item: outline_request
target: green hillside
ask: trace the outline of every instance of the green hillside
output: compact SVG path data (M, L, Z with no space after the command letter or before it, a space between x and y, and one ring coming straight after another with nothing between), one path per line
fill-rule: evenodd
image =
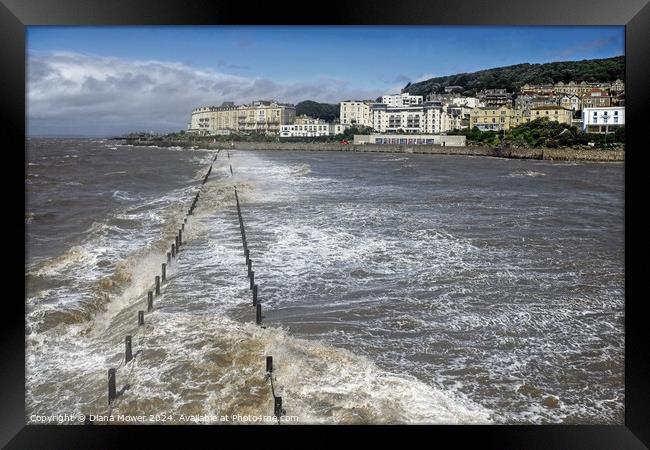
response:
M464 90L463 95L473 95L482 89L505 88L511 92L519 89L525 83L550 83L575 81L600 82L610 82L618 79L625 80L625 56L620 56L605 59L600 59L533 64L527 63L504 67L489 69L471 73L464 73L441 77L432 78L424 81L406 85L402 92L407 92L413 95L426 95L432 93L443 93L446 86L462 86Z
M319 103L311 100L307 100L296 104L296 115L307 115L315 118L319 118L327 121L331 121L338 119L340 110L339 105L335 104Z

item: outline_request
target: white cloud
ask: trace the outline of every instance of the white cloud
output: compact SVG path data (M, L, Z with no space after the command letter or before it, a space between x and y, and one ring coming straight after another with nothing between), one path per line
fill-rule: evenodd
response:
M59 52L45 55L31 54L28 59L27 100L29 134L112 134L141 130L170 131L185 129L192 108L204 105L218 105L225 101L243 103L258 99L275 99L282 102L296 103L306 99L324 102L336 103L347 98L376 98L382 92L354 88L348 81L325 77L311 80L280 83L266 78L236 76L209 70L200 70L185 64L155 61L132 61L72 53Z

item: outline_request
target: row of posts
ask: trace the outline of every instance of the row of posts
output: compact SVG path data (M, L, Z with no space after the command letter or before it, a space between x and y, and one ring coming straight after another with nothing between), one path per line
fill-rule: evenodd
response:
M155 276L154 291L148 291L147 302L147 312L152 312L154 308L154 296L157 297L161 295L161 283L167 282L167 268L180 252L180 248L183 244L183 233L187 219L187 215L174 238L174 243L171 244L171 251L167 253L167 262L162 264L162 274ZM108 371L108 402L110 406L117 398L116 383L116 368L110 368ZM133 359L132 342L132 335L127 335L125 339L125 364L127 364ZM202 185L206 183L211 172L212 167L218 156L220 150L218 150L203 180ZM200 191L196 195L188 212L188 216L192 214L198 200ZM138 311L138 327L144 325L144 310ZM86 422L92 424L87 415Z
M255 273L252 269L252 261L250 258L250 252L248 248L245 228L241 212L240 202L238 196L237 188L235 186L235 192L236 204L243 246L244 255L246 259L247 271L250 283L250 289L253 295L253 305L256 311L256 324L261 325L262 321L262 316L261 303L258 299L258 287L255 283Z
M246 260L248 275L250 282L250 288L253 293L253 303L256 313L256 324L261 325L262 319L261 303L258 299L258 287L254 281L255 273L252 269L252 261L250 258L250 252L247 243L246 233L236 186L234 187L237 211L242 239L244 255ZM282 407L282 397L275 395L272 376L273 368L273 360L272 356L266 356L266 372L271 384L271 389L274 401L274 415L278 420L280 425L280 417L287 413ZM232 165L231 172L232 174Z
M272 394L274 399L274 416L278 419L278 423L280 423L280 417L286 414L286 411L282 407L282 396L276 396L275 394L273 382L273 360L272 356L266 356L266 371L267 377L270 381Z

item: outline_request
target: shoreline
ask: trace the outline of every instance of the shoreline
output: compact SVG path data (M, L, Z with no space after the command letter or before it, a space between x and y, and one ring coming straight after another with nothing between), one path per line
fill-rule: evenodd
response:
M124 139L130 145L169 147L176 146L184 148L198 147L210 149L222 148L226 149L230 148L238 150L293 151L325 151L420 154L479 156L494 157L512 159L531 159L553 161L584 161L607 162L623 162L625 158L625 150L617 150L575 149L569 148L495 148L476 146L461 147L424 145L389 145L367 144L357 145L351 144L329 143L267 142L236 142L231 146L231 142L201 143L182 141L174 141L134 140Z

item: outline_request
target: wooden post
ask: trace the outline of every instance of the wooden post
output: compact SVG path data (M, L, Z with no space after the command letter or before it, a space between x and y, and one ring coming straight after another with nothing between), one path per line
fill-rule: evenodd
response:
M257 297L258 291L258 286L256 283L253 288L253 306L256 306L258 301Z
M279 419L282 415L282 397L278 396L274 397L275 402L274 403L274 415Z
M179 228L178 232L179 240L179 246L182 245L183 245L182 242L182 232Z
M125 339L125 363L128 363L131 359L132 361L132 337L131 335L127 335Z
M175 236L175 243L177 254L180 250L180 246L178 240L178 236Z
M250 288L252 291L254 284L254 276L255 272L253 271L251 271L250 274Z
M158 296L160 295L160 276L155 276L155 295Z
M185 222L184 224L183 222L181 230L184 231Z
M148 312L151 312L153 309L153 291L148 291Z
M113 400L115 400L117 396L116 393L116 381L115 377L116 373L116 368L112 368L108 370L108 401L109 405L111 404Z
M162 282L166 282L166 263L162 263L162 276L161 280Z
M273 371L273 357L271 356L267 356L266 359L266 372L268 373L272 373Z
M144 311L138 311L138 325L140 326L144 325Z
M171 253L172 257L173 257L177 256L174 254L176 253L175 250L175 244L171 244Z
M167 252L167 263L170 264L171 264L171 252Z
M249 260L250 259L249 257L250 253L248 249L245 249L244 254L245 254L247 265Z
M252 264L252 260L248 259L247 261L248 273L249 278L251 275Z
M256 324L260 325L262 322L261 303L257 303L256 308Z

